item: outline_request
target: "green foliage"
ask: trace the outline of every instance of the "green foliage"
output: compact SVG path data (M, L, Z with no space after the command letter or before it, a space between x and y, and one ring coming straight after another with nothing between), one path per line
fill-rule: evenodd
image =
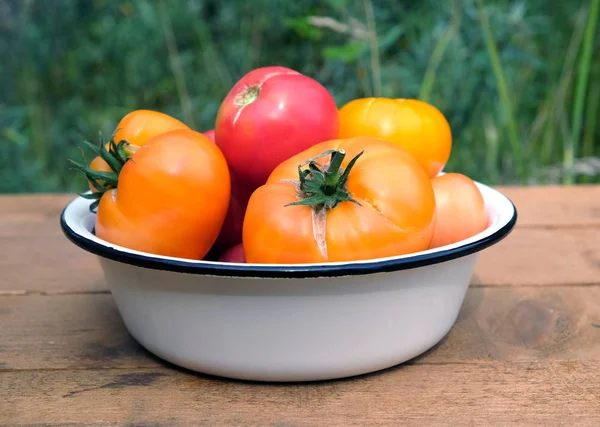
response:
M600 96L600 41L594 16L599 0L584 0L571 2L488 0L421 0L300 0L291 2L228 0L72 0L0 2L0 149L0 192L75 191L85 188L84 178L71 169L68 157L83 162L80 141L110 137L119 119L132 109L149 108L169 113L202 131L213 127L219 104L236 80L255 67L275 64L290 67L319 80L332 92L339 106L352 99L371 95L424 99L438 107L453 126L454 150L446 170L463 172L485 183L498 184L599 181L600 126L596 126Z

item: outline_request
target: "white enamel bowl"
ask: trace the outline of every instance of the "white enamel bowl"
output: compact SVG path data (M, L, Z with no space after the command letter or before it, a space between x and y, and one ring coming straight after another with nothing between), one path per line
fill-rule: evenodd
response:
M87 210L91 201L78 197L66 207L61 217L61 225L66 236L78 246L98 256L108 284L127 329L138 342L157 356L182 367L205 373L239 379L269 381L304 381L330 379L368 373L400 364L428 350L443 338L455 322L471 279L478 253L507 236L515 225L517 214L515 207L507 197L490 187L478 184L486 203L489 220L489 227L479 234L455 244L414 254L359 262L298 265L237 264L169 258L130 250L99 239L92 232L95 216Z

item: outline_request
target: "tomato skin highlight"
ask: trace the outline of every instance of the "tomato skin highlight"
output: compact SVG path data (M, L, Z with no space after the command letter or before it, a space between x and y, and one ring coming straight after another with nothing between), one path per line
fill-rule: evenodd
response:
M340 125L339 138L348 138L361 135L377 137L388 140L397 144L412 154L422 166L430 178L437 176L447 163L452 149L452 136L450 127L444 115L433 105L414 99L366 98L351 100L339 110Z
M335 100L325 87L315 80L288 68L277 66L257 68L243 76L232 88L219 108L215 127L216 141L226 157L232 171L254 189L263 184L275 167L283 161L317 143L335 138L338 132L338 114Z
M181 129L160 134L146 141L141 147L124 165L119 176L117 189L104 192L99 204L96 222L96 235L109 242L131 249L159 255L195 259L202 259L216 240L226 215L230 196L230 179L226 161L218 147L202 134L189 129Z
M390 142L372 137L358 137L328 141L318 144L280 164L272 173L266 184L255 190L249 201L244 221L243 240L247 263L312 263L361 260L405 254L424 250L429 247L433 233L435 218L435 199L430 180L416 160L405 150ZM326 219L322 230L313 219L314 211L310 206L285 206L299 200L297 188L291 181L298 181L298 166L329 149L336 150L345 149L346 155L341 167L346 168L351 159L364 150L364 154L356 162L348 176L347 191L359 204L345 200L326 212ZM327 163L328 157L316 160L322 165ZM321 232L322 238L314 237Z
M487 213L483 197L473 180L464 175L457 173L446 173L431 180L436 199L437 220L433 237L430 248L435 248L455 243L473 236L486 229L488 225Z

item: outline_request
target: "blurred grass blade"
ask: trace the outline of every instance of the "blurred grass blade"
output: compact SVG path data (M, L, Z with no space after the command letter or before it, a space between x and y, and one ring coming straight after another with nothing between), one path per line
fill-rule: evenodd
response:
M193 129L196 127L194 118L192 105L186 83L185 78L176 43L174 32L167 8L164 3L164 0L159 0L158 4L161 24L165 35L171 68L174 78L179 97L185 124Z
M600 91L600 84L596 80L589 91L589 97L587 105L586 118L585 122L586 126L584 136L582 151L582 155L587 157L594 156L594 141L599 115Z
M585 23L586 11L586 7L581 7L577 15L573 31L568 46L562 68L557 88L553 91L548 92L548 99L543 104L540 112L534 121L525 146L530 150L532 150L538 137L543 129L545 137L542 152L551 153L553 147L546 147L546 144L554 140L553 135L555 131L556 125L561 119L560 114L564 114L564 110L565 100L569 90L576 61L578 52L582 41ZM541 158L542 165L549 165L551 158L543 156ZM565 145L568 145L567 140L565 140ZM543 126L545 122L547 126Z
M597 127L597 120L599 111L598 106L600 102L600 83L592 78L591 83L586 110L585 129L583 135L582 156L592 158L595 156L594 147L595 135ZM583 176L583 183L588 183L592 181L591 177L587 176Z
M419 93L419 99L425 102L429 102L429 98L436 78L436 74L440 63L447 49L449 43L460 27L462 13L459 0L454 0L452 3L453 14L450 22L436 44L433 51L426 70Z
M564 184L574 184L574 160L578 154L581 137L581 132L586 94L588 80L590 72L591 58L595 32L599 10L600 0L591 0L582 49L577 75L577 82L572 119L571 140L572 145L569 156L565 159L565 167L566 171Z
M373 4L371 0L364 0L364 5L369 36L371 66L371 70L373 82L373 93L376 98L382 96L382 86L381 71L379 51L379 45L376 27L376 22L374 16Z
M519 140L518 132L508 88L495 42L486 13L483 0L476 0L479 11L479 17L492 67L502 108L507 120L508 124L509 141L511 146L512 152L517 168L519 180L523 183L527 183L527 171L522 152L522 145Z

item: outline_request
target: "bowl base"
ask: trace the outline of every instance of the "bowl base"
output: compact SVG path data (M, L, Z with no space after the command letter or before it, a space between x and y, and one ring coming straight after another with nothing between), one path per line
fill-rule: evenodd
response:
M234 367L233 366L211 365L192 360L183 359L176 354L167 354L143 343L130 333L135 340L146 350L158 358L177 367L185 369L200 374L214 376L226 379L243 381L260 382L290 383L323 381L347 379L372 374L401 366L407 362L427 352L443 340L451 328L451 327L438 338L426 343L421 347L410 353L353 366L337 369L329 367L325 369L305 369L283 370L282 371Z

